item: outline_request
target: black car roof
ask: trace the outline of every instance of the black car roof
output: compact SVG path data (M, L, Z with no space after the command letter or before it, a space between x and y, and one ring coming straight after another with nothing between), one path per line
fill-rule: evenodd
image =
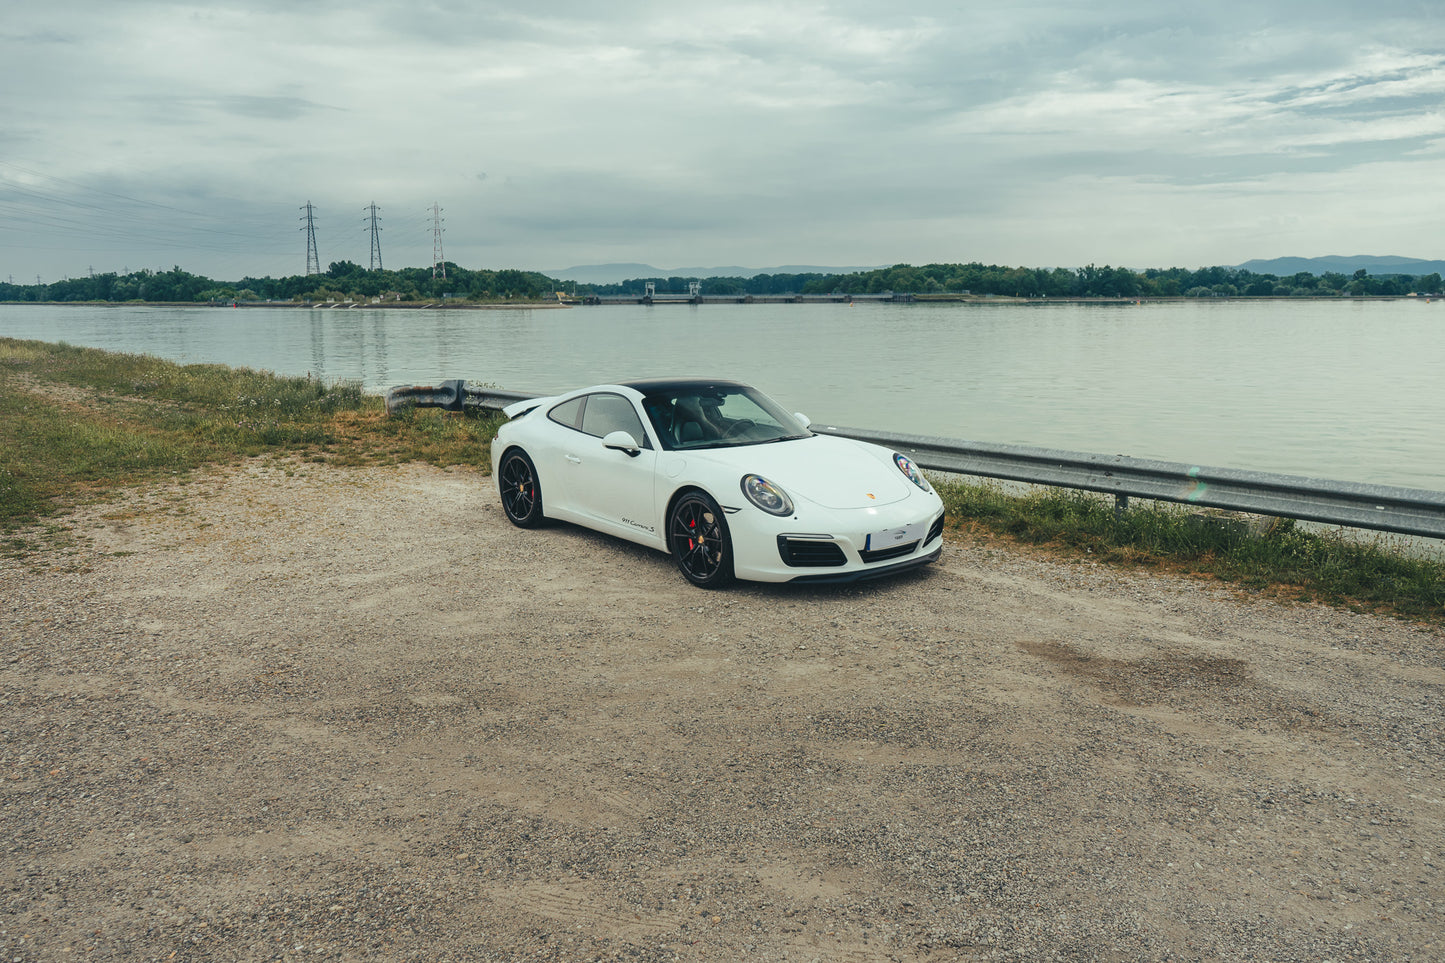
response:
M672 378L668 379L652 379L623 382L618 383L623 386L632 388L644 394L673 393L724 386L729 387L749 387L741 382L723 379L681 378Z

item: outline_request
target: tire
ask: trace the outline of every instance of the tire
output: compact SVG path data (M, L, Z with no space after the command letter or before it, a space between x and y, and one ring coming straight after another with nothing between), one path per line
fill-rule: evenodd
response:
M733 556L729 531L722 511L711 497L700 491L689 491L678 498L669 512L667 526L669 548L683 576L694 585L708 589L722 588L734 580Z
M498 488L505 514L514 525L524 528L536 528L544 522L542 492L534 465L525 452L519 449L512 449L503 456L498 468Z

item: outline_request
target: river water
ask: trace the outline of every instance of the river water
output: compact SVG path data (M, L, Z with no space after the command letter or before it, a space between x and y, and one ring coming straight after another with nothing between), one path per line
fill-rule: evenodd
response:
M749 381L816 422L1047 447L1440 490L1445 479L1445 301L1196 301L1133 305L903 304L660 305L498 310L414 310L0 305L0 336L77 344L189 362L219 363L336 380L359 380L369 392L457 377L537 393L659 374L701 374Z

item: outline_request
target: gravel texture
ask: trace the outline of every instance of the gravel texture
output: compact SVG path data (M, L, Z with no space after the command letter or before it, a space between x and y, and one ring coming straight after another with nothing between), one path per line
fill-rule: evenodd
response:
M0 564L0 950L2 960L1436 960L1445 958L1445 799L1441 632L1384 619L1236 597L1208 583L1140 575L951 540L940 563L916 575L848 588L747 586L710 594L686 585L667 557L563 524L528 533L507 525L488 477L413 466L358 471L256 460L239 469L133 494L75 517L82 543L74 555Z

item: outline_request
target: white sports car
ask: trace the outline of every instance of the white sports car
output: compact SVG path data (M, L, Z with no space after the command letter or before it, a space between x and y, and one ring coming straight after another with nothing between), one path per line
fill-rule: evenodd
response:
M527 529L553 517L670 552L685 577L697 586L715 589L737 578L771 582L841 582L887 575L935 561L942 552L943 504L919 469L905 456L882 447L810 431L806 417L789 414L757 389L732 381L676 379L596 386L512 404L492 446L493 467L505 513L513 523Z

